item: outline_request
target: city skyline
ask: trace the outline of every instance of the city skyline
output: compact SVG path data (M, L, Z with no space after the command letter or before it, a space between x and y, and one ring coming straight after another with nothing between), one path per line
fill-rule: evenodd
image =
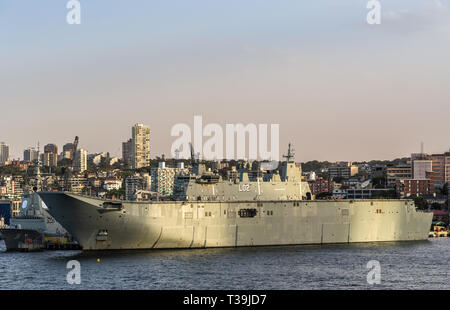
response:
M121 158L121 143L129 138L129 127L136 123L148 124L152 129L151 156L170 155L171 143L176 139L170 136L171 127L179 123L192 124L194 115L202 115L206 123L255 123L280 124L280 154L291 141L296 149L296 160L358 161L400 158L419 151L421 141L425 142L425 153L439 153L449 149L450 143L445 137L448 132L450 64L446 59L450 51L450 1L398 0L382 4L382 25L372 26L365 23L367 1L326 0L304 3L296 1L275 2L259 1L215 3L177 1L173 3L143 2L130 6L120 2L107 6L99 2L83 2L81 25L67 25L65 3L28 3L24 11L23 1L5 1L0 4L0 36L9 42L0 52L5 61L0 72L1 93L0 140L10 145L10 158L21 157L25 148L54 143L60 147L80 135L80 146L92 153L108 152Z
M434 152L430 152L423 148L423 141L421 144L422 148L403 155L397 157L387 158L371 158L363 160L350 160L346 159L334 160L319 160L314 158L303 162L307 162L316 160L325 162L326 161L333 163L346 162L365 162L381 160L382 161L386 160L387 161L404 158L412 158L412 155L429 155L445 153L450 151L450 147L439 151ZM11 156L11 145L2 141L9 148L8 150L10 155L9 158L10 161L18 160L23 161L27 161L25 157L25 152L29 152L32 150L38 153L38 147L30 146L23 149L21 155L16 157ZM106 150L101 150L97 152L91 152L83 148L77 148L85 151L89 155L100 154L98 155L109 153L112 159L115 157L124 160L124 154L123 152L124 142L119 143L122 145L119 152L115 154ZM150 152L150 159L154 160L154 159L162 157L162 155L167 159L176 159L176 157L170 155L164 154L156 154ZM43 148L41 147L39 151L39 155L41 156L45 153ZM57 143L50 142L45 145L51 145L55 144L56 146L60 145ZM54 153L60 156L64 156L64 152ZM132 139L128 139L127 143L128 142L131 144ZM60 143L62 144L71 144L70 142ZM282 148L279 154L284 154ZM234 159L246 159L244 158L231 158ZM225 158L222 160L230 160L229 158ZM283 161L282 157L279 161ZM150 150L152 147L150 143ZM300 162L297 159L296 162ZM294 160L296 157L294 155ZM131 169L131 163L130 166Z

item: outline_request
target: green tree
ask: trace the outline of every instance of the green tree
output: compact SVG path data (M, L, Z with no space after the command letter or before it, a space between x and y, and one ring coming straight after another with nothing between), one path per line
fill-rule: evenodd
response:
M449 183L445 183L442 190L442 194L448 196L449 194Z
M427 210L428 208L428 204L425 198L421 196L417 196L419 197L414 197L413 199L416 207L421 210Z

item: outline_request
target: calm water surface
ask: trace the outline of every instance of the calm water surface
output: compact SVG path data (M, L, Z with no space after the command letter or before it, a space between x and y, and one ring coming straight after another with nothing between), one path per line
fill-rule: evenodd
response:
M378 260L381 265L381 284L374 287L382 289L450 289L449 279L450 259L450 237L420 242L355 244L351 245L303 246L186 250L133 251L105 252L53 251L34 253L14 253L0 252L0 289L205 289L365 289L372 288L366 281L368 270L365 265L371 260ZM66 281L67 272L66 265L69 260L78 260L81 265L81 285L69 285ZM4 243L0 240L0 251L4 251Z

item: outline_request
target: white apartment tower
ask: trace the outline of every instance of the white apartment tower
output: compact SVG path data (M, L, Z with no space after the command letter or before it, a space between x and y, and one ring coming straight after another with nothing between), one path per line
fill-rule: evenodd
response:
M74 164L74 170L79 172L83 172L87 170L87 151L83 149L80 149L76 151L76 152Z
M132 168L137 169L150 166L150 128L142 124L137 124L132 127Z

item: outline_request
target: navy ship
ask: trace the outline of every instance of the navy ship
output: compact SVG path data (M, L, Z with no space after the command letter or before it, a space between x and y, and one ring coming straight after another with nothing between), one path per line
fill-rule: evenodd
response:
M293 156L290 149L280 172L270 171L250 177L249 172L241 169L239 178L232 180L225 179L213 172L204 172L198 175L179 176L173 201L132 201L106 200L65 192L42 192L38 193L48 207L48 211L80 244L83 250L154 249L265 246L280 245L320 244L427 240L433 213L418 211L412 200L315 200L307 182L302 181L301 170L292 160Z
M64 238L68 237L67 231L47 212L46 207L36 192L41 190L42 186L40 170L40 161L38 160L35 170L36 183L33 189L26 192L22 198L22 202L19 214L15 216L11 217L9 227L0 228L0 235L4 241L7 251L14 251L25 250L29 251L40 250L44 248L45 239L52 240L58 242Z

